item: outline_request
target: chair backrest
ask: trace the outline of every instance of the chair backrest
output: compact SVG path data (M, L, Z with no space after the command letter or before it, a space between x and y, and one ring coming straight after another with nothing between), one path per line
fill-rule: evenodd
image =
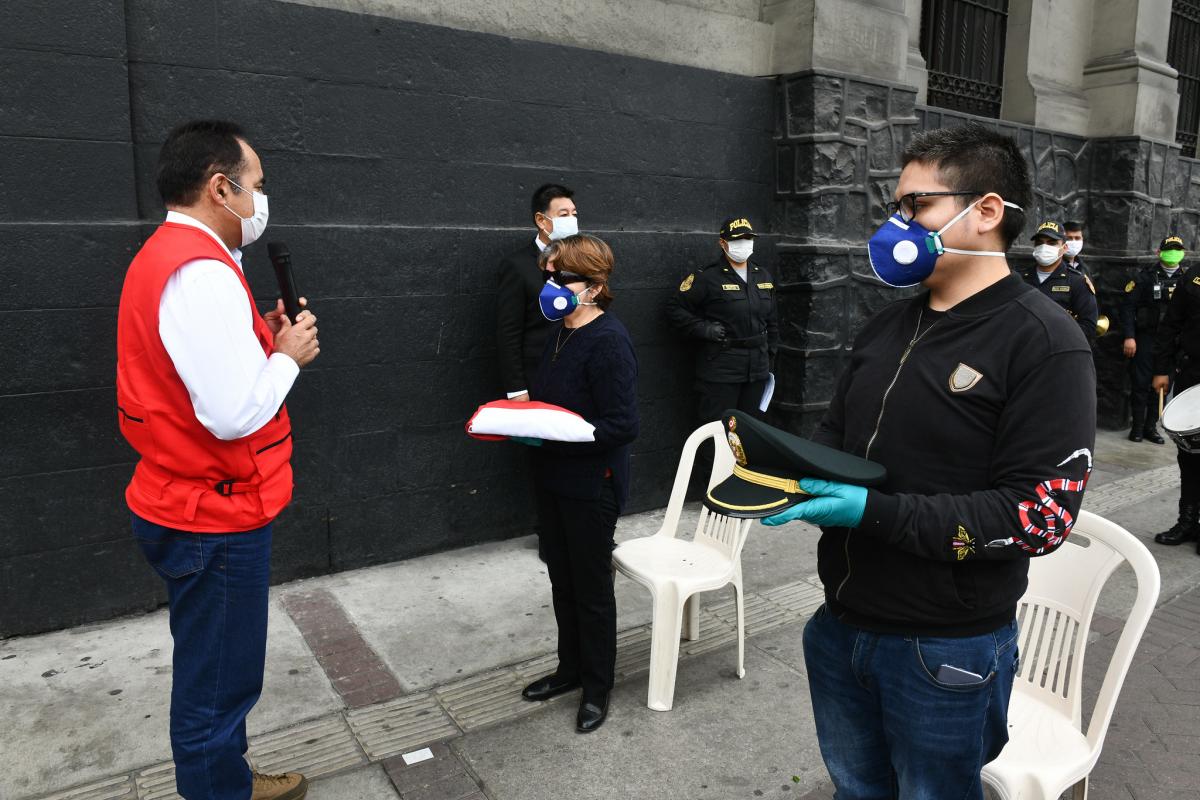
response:
M707 439L714 440L714 459L706 490L733 474L734 458L725 438L725 430L722 422L716 421L701 426L692 433L684 443L671 495L665 513L663 526L660 533L672 536L677 532L697 450L701 443Z
M720 552L736 564L748 535L752 520L734 518L710 511L707 507L702 507L693 541L706 545Z
M1081 728L1082 674L1087 640L1100 591L1114 570L1123 562L1131 564L1137 583L1137 595L1110 661L1088 726L1087 737L1094 754L1100 749L1135 650L1157 602L1161 580L1155 560L1143 544L1125 529L1088 511L1081 511L1069 536L1054 553L1030 560L1029 586L1018 607L1019 637L1021 664L1013 690L1023 692L1060 711Z

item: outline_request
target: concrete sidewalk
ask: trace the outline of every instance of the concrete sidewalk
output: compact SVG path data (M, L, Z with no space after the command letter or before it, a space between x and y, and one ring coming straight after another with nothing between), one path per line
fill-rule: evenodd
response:
M589 737L574 734L575 696L538 704L521 701L520 686L552 668L555 630L545 572L530 537L279 586L273 589L265 692L249 720L252 759L263 772L299 768L314 779L310 798L444 800L636 797L640 798L829 797L813 730L799 634L805 619L822 600L815 575L816 530L800 524L778 529L755 525L743 556L748 620L745 680L737 680L731 591L705 596L701 639L683 644L674 711L656 714L645 707L650 611L649 595L628 580L618 578L618 681L606 727ZM0 732L0 799L67 798L82 800L174 798L167 728L171 646L165 611L0 643L0 693L7 723ZM1120 433L1099 434L1095 468L1084 506L1123 525L1148 543L1163 571L1161 606L1124 691L1092 788L1093 798L1182 797L1200 782L1200 688L1200 590L1200 560L1193 547L1163 548L1150 540L1173 522L1179 487L1173 447L1128 443ZM1093 638L1101 651L1133 598L1130 572L1122 568L1107 586ZM617 539L651 534L661 525L661 511L622 518ZM432 759L407 767L401 755L432 744Z

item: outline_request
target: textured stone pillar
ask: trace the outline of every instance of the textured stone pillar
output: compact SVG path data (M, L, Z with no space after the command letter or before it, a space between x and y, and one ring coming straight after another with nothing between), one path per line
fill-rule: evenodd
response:
M809 433L827 406L857 330L880 306L903 295L878 283L868 262L865 242L884 216L882 203L891 198L899 172L899 156L918 123L914 107L916 91L908 86L865 81L808 71L779 78L776 141L776 187L771 230L781 236L777 247L782 346L776 363L777 388L771 421L793 431Z
M781 347L776 366L777 389L770 417L777 425L808 434L826 408L856 331L875 310L898 294L878 284L867 261L865 242L883 214L880 203L889 198L899 173L898 158L917 122L914 110L916 90L906 84L910 75L910 31L919 31L920 0L764 0L762 19L775 27L774 71L781 74L777 85L776 187L771 230L778 235ZM915 25L907 14L916 14Z
M1083 91L1082 70L1088 55L1092 25L1093 0L1059 0L1052 4L1039 0L1009 0L1001 118L1063 132L1087 135L1091 108Z
M1170 142L1174 140L1178 105L1177 72L1165 62L1171 13L1171 0L1104 0L1095 4L1089 60L1083 70L1083 86L1092 110L1088 133L1092 137L1139 136Z

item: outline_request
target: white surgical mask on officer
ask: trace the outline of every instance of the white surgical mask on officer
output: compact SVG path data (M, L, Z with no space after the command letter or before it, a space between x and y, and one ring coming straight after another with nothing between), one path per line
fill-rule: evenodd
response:
M268 223L269 215L268 196L261 192L248 190L226 176L230 183L243 192L249 191L252 197L253 211L249 217L243 217L231 208L226 201L225 208L241 220L241 248L248 246L260 238Z
M1039 244L1033 248L1033 256L1039 267L1047 267L1055 263L1062 256L1058 246L1049 244Z
M729 257L734 263L741 264L746 263L753 252L754 246L753 239L740 239L726 242L727 253Z
M1083 248L1083 239L1078 239L1076 240L1068 240L1066 243L1066 254L1072 258L1077 257Z

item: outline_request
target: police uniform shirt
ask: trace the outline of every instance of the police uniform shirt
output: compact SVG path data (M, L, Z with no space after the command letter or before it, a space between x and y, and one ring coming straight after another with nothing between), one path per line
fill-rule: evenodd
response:
M1170 276L1159 264L1141 269L1135 278L1126 284L1120 310L1120 318L1123 337L1128 339L1153 334L1157 329L1179 282L1186 278L1186 270L1182 266Z
M667 314L674 326L690 338L704 339L707 323L715 321L724 326L726 339L722 342L705 341L697 357L696 376L699 380L721 383L748 382L765 378L769 371L769 360L779 345L774 280L768 271L751 261L747 265L747 279L743 280L723 257L722 260L686 277L668 303Z
M1030 266L1021 273L1026 283L1038 288L1072 316L1080 326L1089 341L1095 338L1098 308L1094 289L1082 272L1069 268L1063 260L1054 271L1043 280L1039 281L1037 266Z
M1153 371L1154 375L1172 375L1176 369L1182 369L1186 372L1200 372L1200 270L1193 270L1176 282L1175 289L1156 332ZM1189 385L1197 376L1193 374L1188 376Z

